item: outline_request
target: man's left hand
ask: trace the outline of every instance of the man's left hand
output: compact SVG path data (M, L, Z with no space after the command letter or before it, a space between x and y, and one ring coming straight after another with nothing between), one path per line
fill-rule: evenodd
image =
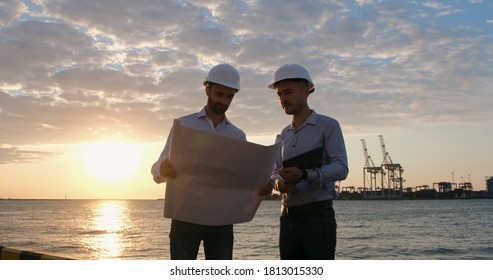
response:
M302 180L303 176L303 172L300 168L296 167L288 167L284 168L281 168L278 172L282 180L285 184L289 184L296 183Z

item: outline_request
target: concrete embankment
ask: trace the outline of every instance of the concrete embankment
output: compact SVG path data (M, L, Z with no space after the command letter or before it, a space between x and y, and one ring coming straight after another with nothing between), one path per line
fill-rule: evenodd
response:
M62 256L56 256L48 253L37 251L37 252L20 249L19 248L5 247L0 245L0 260L71 260L75 258L73 258Z

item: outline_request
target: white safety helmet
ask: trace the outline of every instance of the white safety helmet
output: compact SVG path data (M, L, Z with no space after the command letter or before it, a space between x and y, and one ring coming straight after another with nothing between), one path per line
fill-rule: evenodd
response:
M209 82L215 83L238 90L240 90L240 76L238 70L232 66L228 64L218 64L210 69L208 74L203 83L204 86Z
M311 79L309 72L302 66L297 64L285 64L278 69L275 73L274 82L267 86L272 89L275 89L275 84L280 81L288 79L305 79L308 83L310 93L314 92L315 88L314 84Z

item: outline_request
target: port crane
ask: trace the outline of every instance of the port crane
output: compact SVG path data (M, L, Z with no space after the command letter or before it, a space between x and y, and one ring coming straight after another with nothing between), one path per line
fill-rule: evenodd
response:
M402 175L403 171L401 164L393 162L389 154L386 149L384 141L383 135L379 135L379 137L382 153L383 159L382 163L381 168L385 170L384 173L386 173L382 177L382 191L387 190L387 195L392 196L401 195L403 190L403 181Z
M371 196L375 196L375 192L378 192L379 190L383 190L382 185L383 170L382 166L375 166L373 161L368 153L368 151L365 139L361 139L364 154L365 164L363 170L363 178L364 184L363 188L364 198L368 198L368 192ZM380 184L377 183L380 182Z

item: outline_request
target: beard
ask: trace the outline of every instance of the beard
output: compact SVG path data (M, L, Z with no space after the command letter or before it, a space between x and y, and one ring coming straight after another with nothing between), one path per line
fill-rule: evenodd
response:
M229 105L216 102L214 102L209 96L208 101L208 107L216 114L220 115L225 114L225 113L229 107Z
M296 112L297 108L293 104L289 103L286 102L281 105L284 111L287 115L292 115Z

